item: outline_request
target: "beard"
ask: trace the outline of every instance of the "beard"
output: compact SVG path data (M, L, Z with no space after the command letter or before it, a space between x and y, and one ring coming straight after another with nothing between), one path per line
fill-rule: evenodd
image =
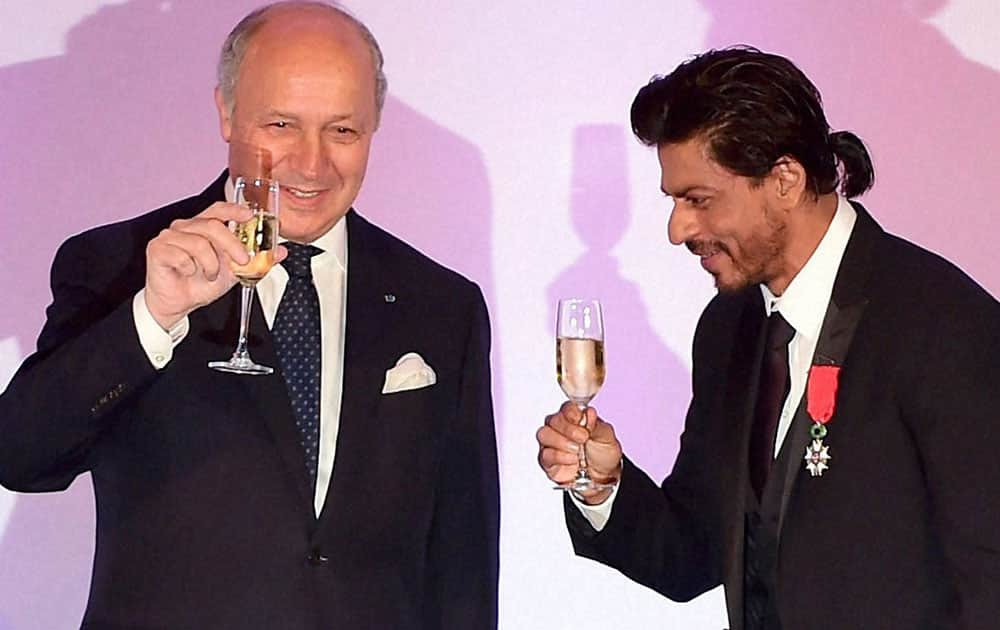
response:
M787 236L787 225L765 210L763 224L737 244L738 251L721 241L694 241L687 243L688 249L697 255L702 256L720 252L727 256L731 262L731 268L712 275L719 293L735 293L754 285L765 284L776 277L781 268L782 255L786 248Z

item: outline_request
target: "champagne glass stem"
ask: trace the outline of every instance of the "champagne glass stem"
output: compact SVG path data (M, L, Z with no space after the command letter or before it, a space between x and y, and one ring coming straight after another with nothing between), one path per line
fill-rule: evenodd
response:
M589 477L587 470L588 465L586 455L586 442L578 449L578 468L577 479L584 479ZM580 426L586 427L587 423L586 415L588 407L585 403L584 405L578 405L582 414Z
M253 285L241 283L241 307L239 337L237 347L234 353L234 359L239 361L250 362L250 359L247 348L248 327L252 296Z

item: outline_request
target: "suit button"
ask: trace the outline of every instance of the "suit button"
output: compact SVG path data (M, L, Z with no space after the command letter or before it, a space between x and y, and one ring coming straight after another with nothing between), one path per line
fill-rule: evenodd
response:
M309 564L313 566L322 566L328 563L328 557L323 554L319 548L314 548L310 553L307 559Z

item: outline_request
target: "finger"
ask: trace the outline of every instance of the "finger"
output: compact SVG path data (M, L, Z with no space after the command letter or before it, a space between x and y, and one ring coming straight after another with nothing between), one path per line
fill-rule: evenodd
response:
M559 466L545 471L548 478L557 485L564 485L570 483L576 478L577 472L577 466Z
M582 420L582 412L578 406L573 401L568 401L563 403L560 409L560 413L575 424L580 425Z
M218 278L221 267L218 253L212 241L201 234L171 228L161 233L155 241L172 249L162 251L170 253L170 257L162 260L156 256L161 250L157 247L150 247L150 264L171 266L184 276L193 276L199 271L210 283ZM170 251L174 249L179 250L189 258L194 267L182 261L178 261L177 253Z
M596 442L609 444L617 441L617 440L613 425L602 420L598 419L590 433L590 439Z
M589 433L585 428L578 426L577 422L567 417L562 410L558 413L549 415L545 419L545 424L556 432L580 444L584 443L589 437Z
M184 277L194 276L199 270L197 263L186 250L171 243L164 239L154 239L147 247L147 255L150 267L161 267L173 270L177 274Z
M582 445L572 439L560 433L548 426L542 426L536 433L536 438L541 449L548 448L556 449L574 455L578 453Z
M569 463L559 463L554 459L548 459L553 456L541 452L539 454L539 465L549 479L558 484L564 484L570 482L577 477L578 466L578 461L574 458Z
M570 420L575 425L585 428L589 434L600 421L599 415L596 408L589 406L582 410L573 402L567 402L562 405L560 412Z
M210 242L217 257L226 256L225 261L230 259L239 264L245 264L249 262L250 256L245 247L227 226L218 220L210 219L191 219L189 220L178 220L171 224L171 229L182 233L199 236Z
M287 248L283 245L278 245L274 251L274 263L277 264L284 260L287 256L288 252Z
M211 219L219 221L224 224L229 221L234 221L241 222L249 220L253 215L253 211L248 207L232 203L224 202L216 202L194 217L194 219Z
M578 465L578 456L572 453L552 448L544 448L539 451L538 462L541 468L547 472L557 467L564 466L574 467Z

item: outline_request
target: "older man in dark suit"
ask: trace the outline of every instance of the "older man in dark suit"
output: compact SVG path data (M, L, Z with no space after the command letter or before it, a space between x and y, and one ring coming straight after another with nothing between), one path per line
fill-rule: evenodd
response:
M787 59L744 47L702 54L641 89L632 106L632 127L642 142L658 148L664 193L674 199L668 236L697 254L721 291L703 313L694 337L693 395L675 468L659 487L625 457L612 428L591 409L584 416L569 404L548 418L538 433L540 464L552 480L569 483L577 471L577 451L585 447L593 477L618 481L612 489L582 491L566 501L566 517L577 553L601 561L673 599L686 600L723 583L733 630L995 628L1000 617L1000 470L995 457L1000 381L1000 308L996 300L950 263L882 230L862 206L849 200L871 187L874 172L866 149L853 133L830 133L815 86Z
M280 262L257 285L249 334L253 358L278 368L273 375L242 376L209 370L207 363L228 356L237 335L239 296L230 264L246 264L248 256L224 222L245 220L249 210L233 204L229 171L202 193L127 222L91 230L64 243L52 268L53 301L35 354L28 358L0 399L0 483L17 491L63 490L80 472L91 471L97 500L97 545L85 628L315 629L320 628L469 629L497 626L498 478L490 388L488 316L479 288L369 223L350 208L362 183L385 92L381 50L366 27L340 9L318 2L287 2L263 8L245 17L224 44L216 100L224 139L270 155L273 177L281 183Z

